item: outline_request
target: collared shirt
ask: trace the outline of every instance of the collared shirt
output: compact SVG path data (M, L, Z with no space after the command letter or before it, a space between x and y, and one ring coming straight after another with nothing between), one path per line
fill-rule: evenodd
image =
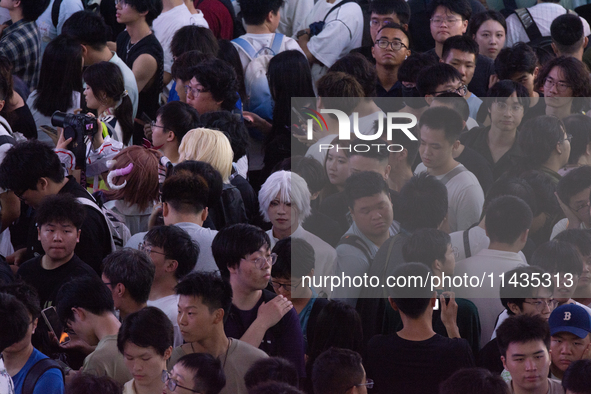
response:
M7 27L4 31L0 40L0 55L6 56L11 62L13 66L13 74L19 77L26 83L30 90L36 88L38 82L41 62L40 55L40 35L35 21L29 22L22 19L17 22Z
M398 81L388 90L385 89L382 85L378 79L378 81L376 85L376 97L402 97L402 82Z

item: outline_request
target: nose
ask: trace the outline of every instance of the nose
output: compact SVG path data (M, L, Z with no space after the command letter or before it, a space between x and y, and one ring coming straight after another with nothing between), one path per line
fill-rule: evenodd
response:
M187 324L186 319L186 315L183 313L179 313L177 316L177 321L179 325L185 326Z
M532 371L536 369L536 365L534 361L530 358L527 358L525 362L525 365L526 371Z

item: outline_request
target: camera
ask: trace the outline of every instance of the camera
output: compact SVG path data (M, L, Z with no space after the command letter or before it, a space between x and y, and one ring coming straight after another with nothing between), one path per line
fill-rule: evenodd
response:
M78 166L84 168L86 160L86 145L84 142L84 136L93 136L100 127L96 118L91 116L79 114L71 114L57 111L52 114L51 120L52 126L61 127L64 129L64 139L72 138L72 140L68 146L68 149L73 152Z

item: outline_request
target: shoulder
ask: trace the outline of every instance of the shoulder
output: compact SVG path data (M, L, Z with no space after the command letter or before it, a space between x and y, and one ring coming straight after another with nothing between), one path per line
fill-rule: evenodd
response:
M269 357L264 351L238 339L232 338L232 343L235 344L232 353L233 356L239 356L242 361L244 357L247 361L251 360L255 361L259 359L265 358Z
M29 260L28 260L20 265L18 270L17 273L18 276L21 276L29 274L36 270L38 270L41 266L41 260L42 256L37 256L33 258Z

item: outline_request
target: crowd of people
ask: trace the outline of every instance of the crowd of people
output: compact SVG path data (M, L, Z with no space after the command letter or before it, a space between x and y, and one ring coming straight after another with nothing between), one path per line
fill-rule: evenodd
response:
M1 0L0 5L0 199L0 381L1 394L149 394L153 393L250 394L361 394L365 393L470 394L590 394L591 388L591 50L585 1L370 0ZM390 285L391 278L414 279L415 286Z

